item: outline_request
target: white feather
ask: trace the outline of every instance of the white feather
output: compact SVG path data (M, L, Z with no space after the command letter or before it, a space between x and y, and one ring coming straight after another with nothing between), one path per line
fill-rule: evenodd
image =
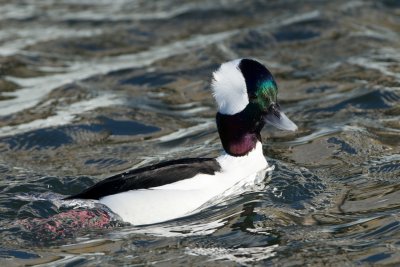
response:
M175 183L149 189L129 191L101 198L100 202L108 207L125 221L137 225L156 223L173 219L187 215L195 211L214 198L222 195L226 192L232 193L231 189L238 185L252 185L258 177L257 174L268 167L268 163L263 155L262 144L258 142L255 149L251 151L248 155L240 157L236 157L226 154L216 158L221 167L221 171L213 175L199 174L192 178L179 181Z
M241 111L246 107L249 102L245 80L238 66L241 60L240 58L236 60L230 61L222 64L218 70L213 73L213 77L212 84L213 95L217 103L219 112L222 114L231 115L235 114Z

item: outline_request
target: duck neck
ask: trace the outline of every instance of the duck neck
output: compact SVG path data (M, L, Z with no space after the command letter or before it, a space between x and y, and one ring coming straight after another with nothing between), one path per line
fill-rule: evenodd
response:
M257 142L261 142L261 137L260 132L264 124L261 113L249 105L244 110L238 113L231 115L222 114L218 112L216 116L216 120L219 134L223 147L227 154L238 157L239 156L245 156L257 146Z

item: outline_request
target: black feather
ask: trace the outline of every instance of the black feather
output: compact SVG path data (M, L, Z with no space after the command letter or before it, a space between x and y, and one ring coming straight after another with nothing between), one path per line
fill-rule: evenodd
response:
M99 199L103 197L131 190L146 189L160 186L191 178L199 173L212 175L216 172L220 171L220 165L214 158L186 158L184 159L174 160L160 163L153 165L132 170L110 177L96 184L80 193L65 198L65 200L78 199Z

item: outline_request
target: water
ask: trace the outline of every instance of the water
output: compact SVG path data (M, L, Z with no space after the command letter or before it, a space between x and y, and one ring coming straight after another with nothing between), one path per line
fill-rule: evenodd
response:
M29 265L166 265L210 265L217 266L260 265L298 266L309 265L395 265L400 263L400 119L400 6L398 1L251 1L130 1L20 0L0 2L0 264L4 266ZM297 134L267 129L263 130L265 155L275 169L262 186L255 187L253 191L219 202L200 213L157 225L138 227L127 225L113 218L111 224L95 229L71 229L65 224L61 236L47 231L44 226L55 225L52 219L81 205L64 206L60 198L77 192L112 174L134 167L187 156L217 156L222 152L214 123L215 107L209 88L211 73L221 63L238 57L254 57L266 64L276 77L282 108L299 127ZM86 203L87 209L97 214L101 209L93 203ZM26 223L38 223L37 228L26 229Z

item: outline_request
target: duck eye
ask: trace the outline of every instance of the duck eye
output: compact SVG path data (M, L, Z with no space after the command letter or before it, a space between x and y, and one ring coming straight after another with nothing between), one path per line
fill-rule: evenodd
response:
M278 118L280 118L280 116L279 105L276 103L274 103L270 105L267 112L270 114L272 114Z

